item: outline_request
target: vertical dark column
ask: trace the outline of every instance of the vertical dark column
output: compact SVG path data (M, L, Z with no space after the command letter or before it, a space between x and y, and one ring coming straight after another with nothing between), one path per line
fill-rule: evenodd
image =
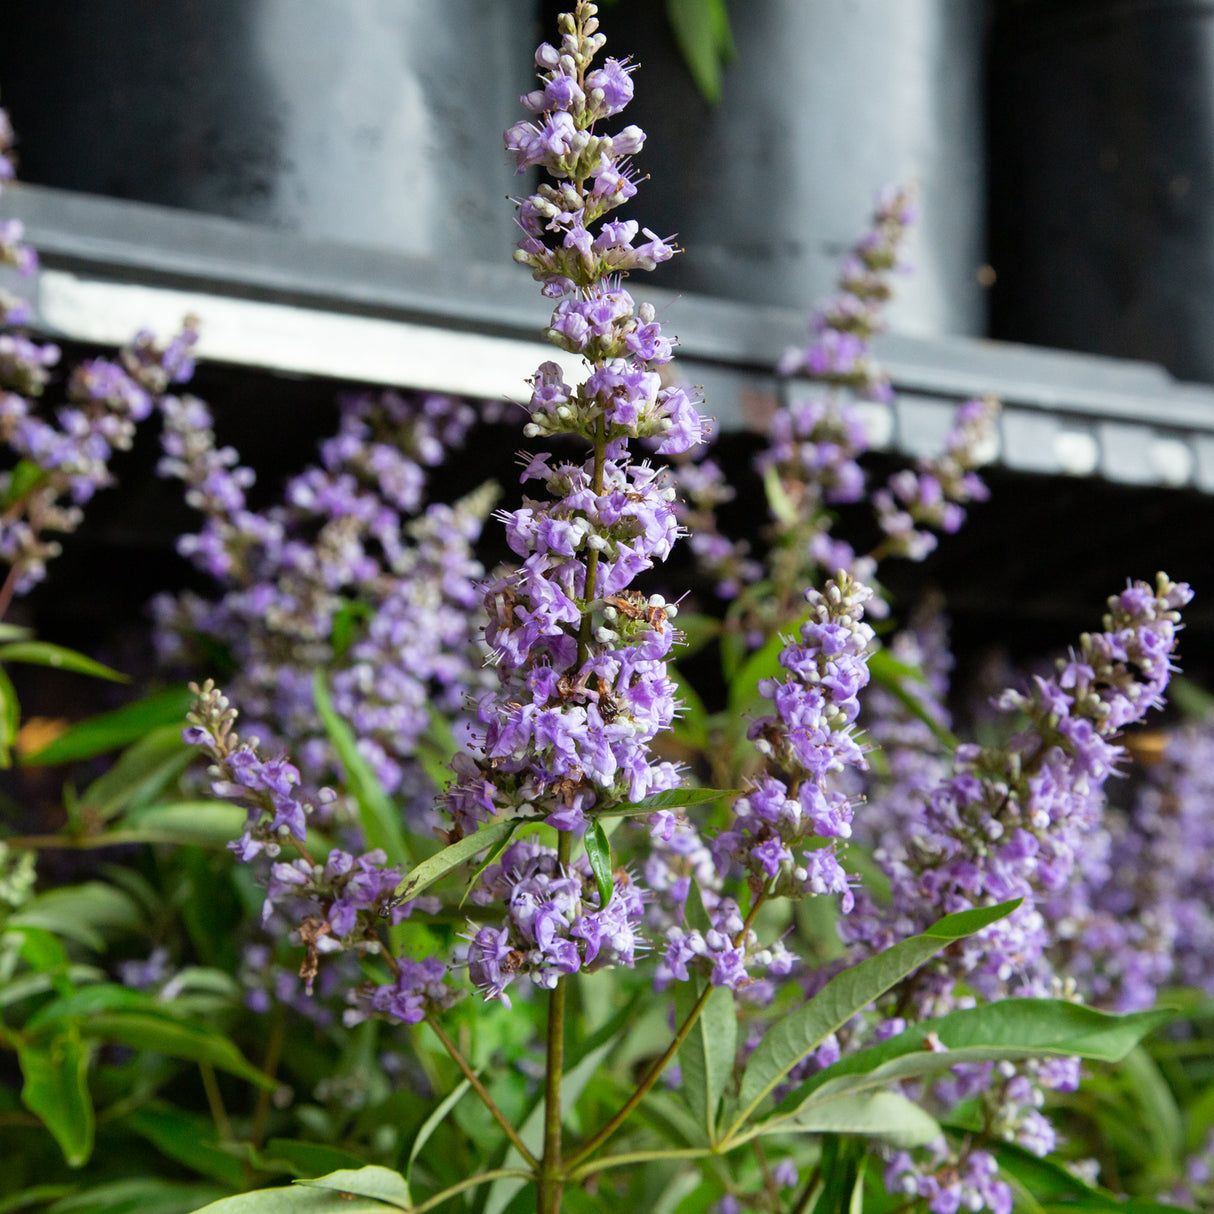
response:
M126 0L7 0L0 54L0 99L9 107L22 141L22 175L25 180L263 222L309 235L376 244L423 255L501 259L512 245L514 225L503 196L519 188L502 149L501 131L519 116L518 97L533 80L534 0Z
M991 259L998 276L992 299L993 336L1162 363L1181 378L1214 380L1214 4L1189 0L1021 0L1003 5L995 24L990 59L991 167Z
M724 103L713 109L700 98L682 66L658 4L621 4L612 16L610 51L639 59L643 81L630 113L650 134L640 167L661 166L645 193L645 219L663 235L677 231L686 254L663 268L663 284L732 298L807 308L833 286L840 256L860 234L882 185L918 181L924 219L910 250L916 274L900 285L892 323L903 332L972 334L984 331L984 302L976 274L983 259L983 182L981 54L984 0L748 0L728 6L738 50L724 77Z

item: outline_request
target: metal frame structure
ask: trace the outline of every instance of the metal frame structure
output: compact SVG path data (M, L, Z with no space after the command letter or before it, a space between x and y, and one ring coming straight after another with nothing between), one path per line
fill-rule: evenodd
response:
M16 186L5 193L5 213L22 219L44 265L31 295L37 329L66 340L117 345L143 325L167 333L190 311L202 319L201 357L239 367L492 397L520 397L525 377L554 350L539 338L549 310L524 271L505 265L427 261L381 249L308 240L263 227L184 211L33 186ZM1162 368L1142 363L962 338L920 338L890 333L878 341L877 354L897 389L894 404L864 406L873 444L912 456L936 449L958 399L990 393L1004 401L997 462L1010 470L1051 475L1097 476L1121 484L1186 487L1214 493L1214 387L1177 383ZM677 375L704 388L710 411L725 430L758 425L781 397L814 390L809 383L775 379L772 369L784 349L805 339L805 318L794 311L653 290L645 292L680 342Z

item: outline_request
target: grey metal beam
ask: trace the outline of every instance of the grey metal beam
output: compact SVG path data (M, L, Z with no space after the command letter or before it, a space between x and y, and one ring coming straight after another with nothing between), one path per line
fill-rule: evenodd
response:
M224 362L278 371L489 396L524 397L526 376L554 350L539 338L549 310L524 269L504 264L433 262L380 249L308 240L259 226L158 207L20 185L4 191L3 213L21 218L45 266L31 296L39 329L66 339L117 344L143 324L165 333L190 309L203 318L202 356ZM1214 493L1214 388L1177 382L1151 364L961 338L930 339L890 333L877 341L877 352L898 393L892 406L866 406L865 418L875 443L915 456L936 449L955 403L971 395L994 394L1005 402L997 459L1010 468L1047 474L1096 475L1128 484L1186 485ZM807 382L777 380L771 369L784 349L805 339L805 318L795 311L640 288L681 342L676 374L705 388L707 409L725 429L759 425L782 398L815 390Z

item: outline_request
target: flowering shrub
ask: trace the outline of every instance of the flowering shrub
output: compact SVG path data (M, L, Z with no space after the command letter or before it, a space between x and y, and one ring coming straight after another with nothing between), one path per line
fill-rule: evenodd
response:
M771 514L764 535L728 536L715 514L730 496L696 397L668 374L675 344L623 280L676 254L672 242L614 213L637 196L644 132L616 121L633 95L633 64L605 56L595 6L582 0L535 55L540 82L505 141L519 168L548 176L518 207L520 261L554 304L547 339L585 364L578 384L550 360L530 378L519 504L493 515L491 486L453 503L427 502L428 474L464 444L483 407L434 395L364 394L343 400L339 428L273 507L251 508L252 471L216 439L208 405L170 390L190 377L195 324L165 347L143 334L118 359L82 363L51 421L34 408L57 363L54 349L14 335L6 362L5 602L41 580L53 530L68 530L139 422L159 417L163 475L179 480L202 523L178 548L215 587L156 599L156 645L166 669L227 666L223 690L208 676L72 728L31 757L40 765L123 753L68 803L61 832L0 841L0 1045L15 1055L22 1088L0 1111L23 1139L16 1180L0 1179L2 1209L351 1213L349 1209L599 1210L641 1200L668 1212L790 1211L1123 1208L1098 1167L1125 1150L1104 1122L1066 1104L1081 1085L1159 1114L1171 1163L1142 1169L1134 1191L1194 1203L1209 1180L1209 1114L1193 1114L1184 1139L1168 1084L1140 1042L1166 1019L1155 997L1173 983L1208 989L1214 945L1203 900L1206 724L1177 731L1128 813L1109 810L1105 784L1130 764L1124 733L1164 703L1188 586L1132 581L1052 672L1001 693L981 746L953 736L946 623L925 604L902 623L878 576L885 560L920 560L987 495L978 472L998 418L993 400L963 401L942 451L870 488L858 398L891 394L871 347L915 211L907 193L887 191L807 343L781 363L801 389L773 418L755 465ZM35 851L176 843L72 886L39 889ZM700 611L661 568L682 539L724 604ZM112 677L89 659L14 634L0 661L42 660ZM675 665L694 643L720 659L723 709ZM853 547L838 508L867 505L876 543ZM487 570L476 545L496 533L511 556ZM33 266L9 227L0 245L19 271ZM16 738L16 699L4 681L8 741Z

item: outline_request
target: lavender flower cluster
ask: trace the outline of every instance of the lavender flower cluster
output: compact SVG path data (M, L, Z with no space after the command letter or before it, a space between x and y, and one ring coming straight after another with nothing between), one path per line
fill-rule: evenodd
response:
M140 332L115 360L95 357L72 368L65 389L66 399L49 418L38 412L36 403L45 393L62 354L55 344L38 342L19 331L7 331L30 321L29 305L6 290L0 290L0 440L18 460L0 490L4 506L0 519L0 558L9 568L0 594L1 615L14 595L25 594L45 578L47 561L60 553L60 542L50 536L74 533L82 520L84 507L97 491L115 483L109 466L114 454L131 448L137 424L145 420L170 384L187 380L192 373L196 326L188 317L182 333L161 348L150 333ZM38 264L35 252L26 244L20 219L0 221L0 265L12 266L19 277L32 277ZM0 109L0 186L15 177L14 135L7 113Z
M356 856L335 847L321 864L307 850L308 821L317 806L303 795L299 770L285 759L264 759L255 738L243 741L233 728L237 714L228 699L209 682L195 689L196 700L183 735L185 742L201 747L213 761L208 771L214 796L246 805L249 818L244 836L231 846L238 859L246 862L263 853L271 861L263 921L280 908L296 926L292 941L304 945L306 954L299 974L310 994L322 954L345 952L383 956L393 976L389 983L366 982L348 992L348 1025L375 1015L415 1024L427 1015L450 1007L458 994L444 983L447 967L436 960L399 959L386 950L378 929L381 922L400 923L417 908L435 911L438 904L429 898L403 902L395 896L403 872L387 865L387 855L378 848ZM331 789L321 789L315 803L322 804L335 798ZM294 859L281 859L284 845L298 853Z
M247 493L255 478L231 447L217 447L209 408L195 397L165 398L162 473L185 482L188 502L206 516L201 532L181 538L179 550L225 588L217 603L191 593L160 597L153 605L162 660L180 661L190 657L200 638L227 648L239 673L229 687L263 735L296 754L313 784L330 777L335 762L313 704L312 671L331 671L333 707L355 729L360 749L390 792L420 787L415 748L435 712L452 717L462 711L465 689L476 686L480 669L477 583L484 573L472 550L493 495L482 490L453 505L433 504L421 511L428 468L460 446L477 416L471 405L447 397L386 392L344 397L339 432L321 445L320 463L291 479L282 504L261 513L248 508Z
M1210 870L1214 857L1214 823L1209 812L1214 790L1214 729L1208 721L1193 721L1168 732L1159 758L1150 767L1127 814L1107 814L1102 828L1086 842L1075 879L1052 899L1046 911L1055 937L1049 953L1055 969L1073 975L1097 1005L1121 1012L1151 1007L1161 990L1176 984L1214 993L1214 918L1209 895Z
M1083 856L1102 833L1103 786L1125 756L1116 736L1163 702L1180 615L1192 591L1160 574L1154 587L1138 581L1110 600L1101 633L1086 634L1052 679L1038 676L1028 692L1005 691L998 706L1021 713L1025 723L1005 748L958 747L954 774L912 794L921 808L917 819L897 804L892 821L874 831L881 842L874 856L890 881L890 905L879 905L867 891L860 892L855 913L839 923L854 962L922 929L941 914L1016 898L1025 900L1017 911L924 967L886 999L877 1038L901 1031L906 1022L1010 995L1078 995L1073 971L1059 967L1060 903L1069 903ZM930 1093L947 1107L977 1097L991 1132L1043 1155L1053 1151L1057 1135L1039 1108L1042 1090L1074 1090L1080 1076L1076 1059L1052 1059L1026 1063L958 1067ZM1005 1214L1012 1198L989 1153L968 1143L957 1156L940 1143L925 1155L898 1154L891 1162L886 1184L926 1198L933 1214L947 1214L967 1202ZM865 1024L849 1025L852 1047L865 1037ZM878 801L872 815L889 812Z
M782 680L761 680L759 692L772 701L777 713L754 721L747 734L768 763L769 772L735 803L733 824L713 841L713 852L722 871L737 863L749 874L752 886L774 896L800 897L826 893L839 893L844 914L855 904L849 881L831 843L851 837L853 806L847 794L827 784L831 774L866 767L863 751L852 730L860 709L858 694L870 681L866 658L875 639L871 627L863 622L864 604L872 598L871 589L842 574L827 583L824 591L808 590L805 596L812 614L801 626L799 642L790 643L780 654L780 664L790 673ZM792 850L809 842L816 844L798 855Z
M502 902L508 908L501 926L484 926L471 933L467 958L470 979L486 998L497 998L508 1008L511 1002L504 990L522 972L536 985L550 990L562 976L619 964L631 968L644 942L638 931L643 911L644 893L622 869L614 875L611 896L603 904L586 855L569 865L560 864L556 850L526 838L510 844L497 863L486 868L470 897L475 904L488 907Z

